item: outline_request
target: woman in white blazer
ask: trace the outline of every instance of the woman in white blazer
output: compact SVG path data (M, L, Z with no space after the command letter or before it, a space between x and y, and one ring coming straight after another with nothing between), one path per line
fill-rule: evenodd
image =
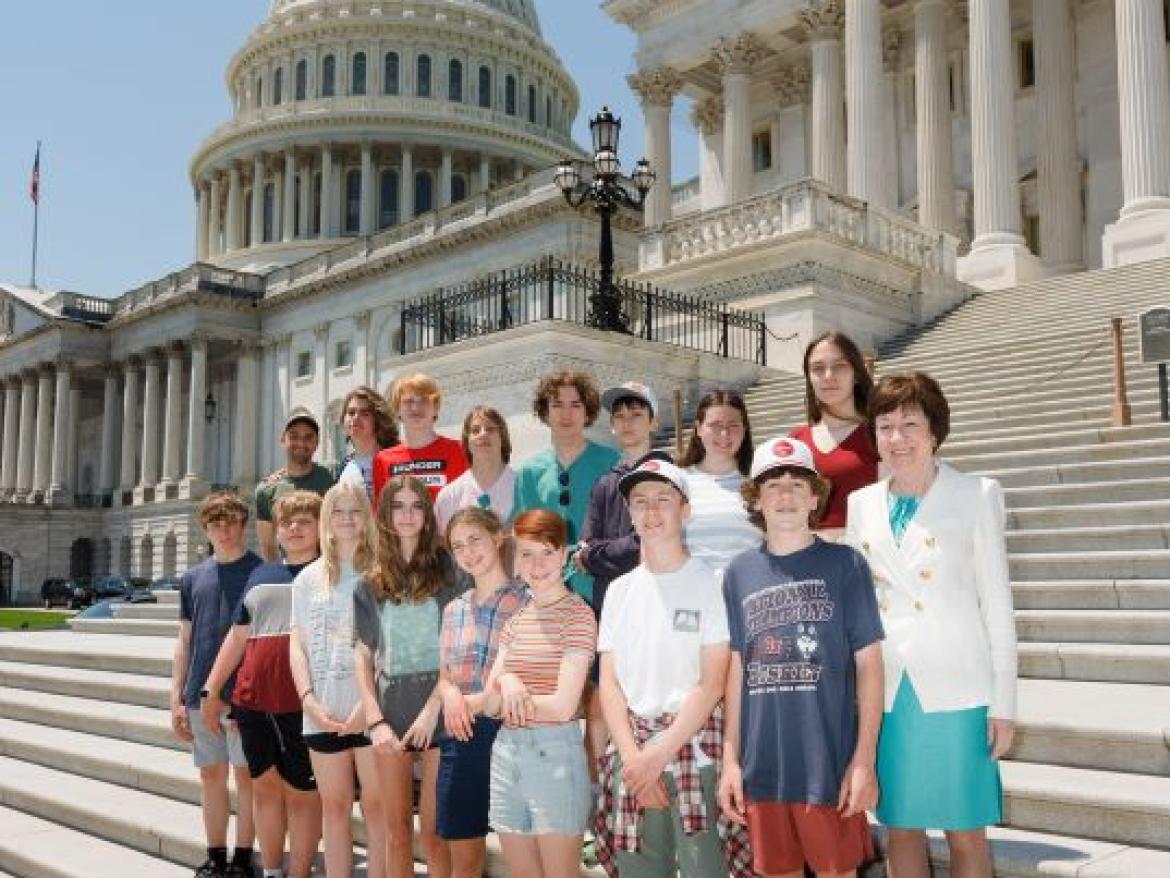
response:
M1015 726L1017 654L1005 537L1003 491L995 481L958 472L934 456L949 432L949 407L937 382L923 373L882 378L870 399L869 416L879 455L890 477L854 493L849 497L846 540L864 554L871 567L884 627L885 708L878 752L879 820L889 828L889 867L894 878L929 876L925 829L945 829L951 853L952 874L970 876L992 875L984 827L1001 821L1002 792L997 760L1009 750Z

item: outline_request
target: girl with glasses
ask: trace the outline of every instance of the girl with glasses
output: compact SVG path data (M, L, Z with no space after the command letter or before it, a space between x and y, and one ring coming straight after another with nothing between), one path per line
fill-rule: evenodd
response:
M301 571L293 582L290 652L291 671L303 709L303 731L322 803L326 872L329 878L348 878L352 872L353 847L351 826L355 770L361 785L361 802L368 833L367 874L373 878L384 878L386 842L381 789L369 740L364 733L366 722L355 680L353 640L355 594L362 590L361 580L371 572L377 555L377 535L365 489L348 482L331 487L322 500L320 523L320 558Z
M354 600L355 646L358 684L365 713L366 730L372 741L379 783L384 797L388 874L392 878L413 876L413 771L416 754L421 759L422 775L419 808L421 824L420 836L430 875L447 878L451 868L448 850L435 833L435 787L439 756L432 740L439 715L439 632L443 609L460 592L455 569L440 536L426 485L410 476L395 476L387 482L379 498L376 520L379 538L376 563Z

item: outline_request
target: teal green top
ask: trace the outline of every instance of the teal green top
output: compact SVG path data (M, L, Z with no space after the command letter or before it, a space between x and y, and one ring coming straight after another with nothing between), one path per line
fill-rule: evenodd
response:
M897 543L901 543L902 538L908 525L917 513L922 501L922 497L911 495L890 494L889 520L891 530Z
M620 458L620 454L611 447L588 441L584 450L566 469L561 467L553 450L549 449L526 461L517 469L512 520L529 509L544 508L555 512L567 520L568 526L568 546L572 549L580 539L594 483L613 468ZM571 561L566 569L566 580L572 589L587 600L592 600L593 578L576 570Z

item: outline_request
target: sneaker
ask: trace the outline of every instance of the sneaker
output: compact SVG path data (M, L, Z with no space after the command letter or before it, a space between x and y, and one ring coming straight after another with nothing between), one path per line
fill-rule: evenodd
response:
M213 860L209 859L196 869L194 873L194 878L225 878L225 873Z
M224 878L255 878L254 866L247 866L236 863L229 863L224 873Z

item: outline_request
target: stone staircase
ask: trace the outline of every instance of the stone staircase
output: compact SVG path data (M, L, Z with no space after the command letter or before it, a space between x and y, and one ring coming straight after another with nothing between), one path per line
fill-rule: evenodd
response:
M1056 279L974 298L920 331L887 346L878 363L880 373L921 367L940 379L953 405L953 431L943 455L959 468L1000 478L1009 504L1011 561L1021 649L1020 718L1017 745L1004 768L1007 826L992 831L998 876L1070 875L1151 878L1170 876L1170 426L1158 422L1154 369L1137 366L1132 314L1165 299L1170 261ZM0 633L0 877L185 876L202 854L197 784L188 756L171 737L166 706L176 612L172 593L160 595L160 604L123 607L114 620L76 621L71 631ZM748 393L754 434L759 441L802 421L800 380L773 373ZM1106 318L1124 314L1134 426L1110 427L1111 363ZM944 844L934 838L936 876L948 874ZM498 858L492 858L491 873L503 874Z

